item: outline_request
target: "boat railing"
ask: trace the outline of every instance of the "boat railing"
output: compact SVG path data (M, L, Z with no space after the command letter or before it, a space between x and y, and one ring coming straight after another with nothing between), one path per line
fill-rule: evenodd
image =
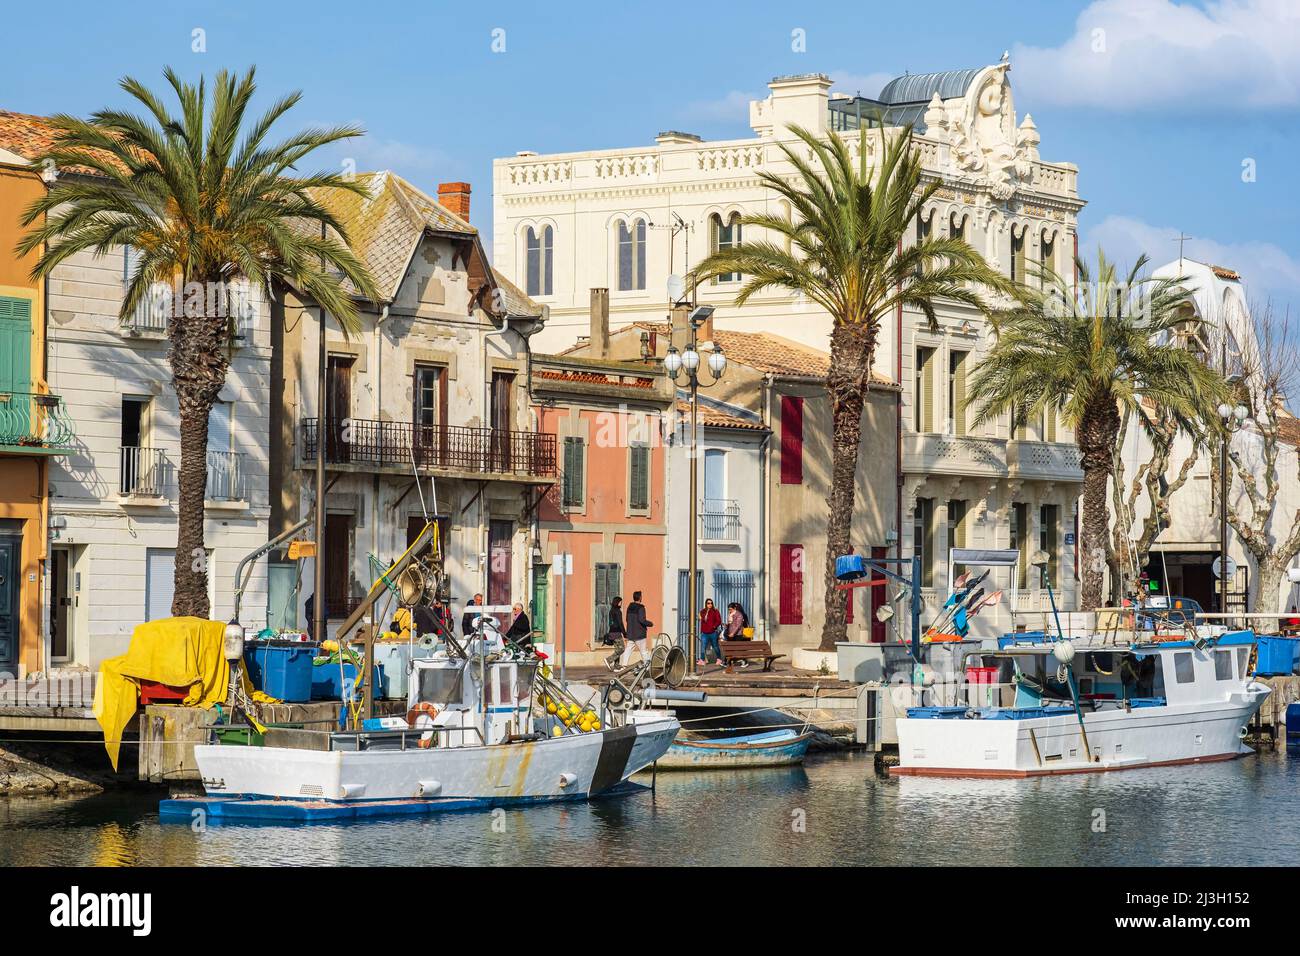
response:
M421 728L337 731L330 732L330 751L346 751L371 749L369 745L374 742L396 742L398 746L381 749L395 749L403 751L420 747L421 738L428 734L447 736L457 731L461 736L456 746L466 746L464 733L472 733L477 739L478 745L485 746L486 742L481 729L476 725L471 724L467 726L434 726ZM340 747L335 745L350 739L357 745L353 747ZM415 737L414 742L408 741L411 737ZM436 742L431 742L430 746L435 746Z

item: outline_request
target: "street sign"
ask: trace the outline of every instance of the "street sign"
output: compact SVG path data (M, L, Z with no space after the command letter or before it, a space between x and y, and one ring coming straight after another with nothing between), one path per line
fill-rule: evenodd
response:
M299 560L305 558L312 558L316 556L316 544L314 541L296 540L290 543L288 551L288 556L290 560Z
M1221 578L1224 576L1220 573L1221 565L1221 557L1216 557L1212 564L1212 572L1216 578ZM1227 566L1227 576L1232 577L1236 572L1237 568L1234 560L1229 556Z
M558 554L553 557L553 574L557 576L566 575L572 575L573 571L573 554Z
M1076 545L1076 535L1072 532L1066 532L1064 536L1064 543L1067 547Z

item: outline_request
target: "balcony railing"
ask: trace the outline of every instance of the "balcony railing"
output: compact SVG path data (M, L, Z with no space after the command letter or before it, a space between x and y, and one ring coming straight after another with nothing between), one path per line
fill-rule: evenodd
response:
M205 498L210 501L246 501L246 478L243 461L244 456L237 452L225 452L208 450L207 455L207 480Z
M740 514L738 501L731 499L702 499L700 507L700 537L702 542L722 542L726 543L739 541Z
M1021 440L1012 440L1007 447L1007 457L1010 473L1015 477L1063 481L1078 481L1082 480L1081 453L1075 444Z
M164 497L166 485L167 461L164 450L147 447L124 446L120 449L121 457L120 480L120 491L122 495L145 497Z
M173 310L174 293L172 287L164 283L157 283L138 305L133 314L122 321L121 330L128 335L166 335ZM223 303L218 303L218 308L224 308L232 324L232 336L238 343L251 337L259 299L255 288L236 283L225 287L223 295L228 296Z
M904 437L904 469L909 472L986 476L1001 476L1007 473L1006 440L989 437L932 433L906 433Z
M59 395L23 392L0 392L0 445L21 446L36 451L70 449L75 436L72 424L62 400Z
M379 466L410 469L413 461L419 468L492 474L549 477L556 477L556 438L551 434L458 426L416 426L411 423L350 419L325 419L325 456L328 463ZM304 462L313 461L317 453L319 419L309 418L301 422Z

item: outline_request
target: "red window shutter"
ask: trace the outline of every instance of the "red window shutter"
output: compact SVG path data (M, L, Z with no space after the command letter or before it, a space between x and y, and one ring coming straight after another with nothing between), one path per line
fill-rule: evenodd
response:
M781 401L781 484L803 484L803 398L783 395Z
M799 544L784 544L780 546L779 561L779 623L783 625L791 624L795 625L802 624L803 580L803 546Z

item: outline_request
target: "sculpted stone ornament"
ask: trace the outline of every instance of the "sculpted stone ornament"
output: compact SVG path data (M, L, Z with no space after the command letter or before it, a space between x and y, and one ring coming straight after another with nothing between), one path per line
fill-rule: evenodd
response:
M1007 78L1008 62L988 69L962 105L956 106L960 117L954 121L949 108L947 120L940 124L934 99L926 112L927 127L943 129L952 146L952 156L957 169L974 175L976 183L988 186L994 198L1004 201L1012 196L1018 186L1032 181L1040 136L1028 114L1018 130L1015 125L1015 113Z

